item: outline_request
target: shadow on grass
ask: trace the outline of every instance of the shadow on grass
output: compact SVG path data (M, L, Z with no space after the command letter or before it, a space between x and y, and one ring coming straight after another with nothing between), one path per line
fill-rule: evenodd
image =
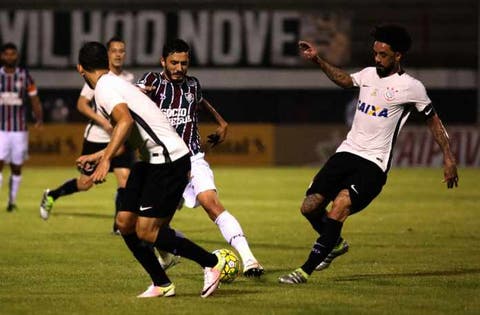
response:
M480 269L468 269L450 270L428 271L422 272L423 271L414 272L398 273L370 274L364 274L342 277L337 277L332 280L334 281L342 282L347 281L354 281L376 279L405 278L414 277L421 277L444 276L456 276L472 274L480 274Z
M255 242L249 242L250 247L257 249L257 248L261 248L271 250L302 250L306 252L308 255L310 248L309 244L302 244L301 246L297 246L286 244L261 243ZM194 242L199 242L207 244L214 244L225 247L225 242L223 239L215 240L202 239L198 238L194 238ZM186 233L188 237L188 232Z
M263 290L249 289L244 289L246 288L239 289L235 289L227 288L223 286L221 286L212 294L212 298L214 296L217 298L226 297L237 296L252 295L256 295L263 292L261 291ZM180 292L182 291L178 292L177 296L192 297L197 297L201 294L197 294L187 293L183 294Z

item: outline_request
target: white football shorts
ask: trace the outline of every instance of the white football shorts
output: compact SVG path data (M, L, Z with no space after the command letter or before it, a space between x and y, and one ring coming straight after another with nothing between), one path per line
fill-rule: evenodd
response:
M204 153L199 153L191 157L191 169L190 180L183 194L184 202L185 207L194 208L200 205L196 197L200 193L209 190L216 190L213 173L208 163L204 158Z
M10 163L16 165L23 165L24 161L28 158L28 131L0 131L0 159L6 163Z

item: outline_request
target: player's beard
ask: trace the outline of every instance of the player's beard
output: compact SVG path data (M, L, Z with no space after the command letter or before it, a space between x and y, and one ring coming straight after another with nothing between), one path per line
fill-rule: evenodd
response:
M185 77L185 73L181 72L174 73L177 74L181 74L181 78L179 79L174 79L172 75L172 72L167 69L165 69L165 73L169 80L175 83L178 83L183 81Z
M9 68L15 68L17 64L17 60L16 59L14 60L3 60L4 67Z
M380 64L376 64L376 71L379 77L383 77L381 78L391 75L393 71L395 65L393 64L389 66L384 66Z

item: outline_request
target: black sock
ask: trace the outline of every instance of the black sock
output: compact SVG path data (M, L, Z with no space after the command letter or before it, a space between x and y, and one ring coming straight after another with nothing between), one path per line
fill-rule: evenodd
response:
M139 239L136 233L122 236L126 244L137 260L151 277L152 281L155 286L159 286L171 283L165 272L162 268L157 259L151 246L149 246L143 242Z
M323 234L327 217L326 215L326 211L325 207L320 207L311 212L307 213L302 213L305 218L309 221L312 226L320 235Z
M194 261L201 265L203 267L212 267L216 265L218 261L217 257L213 254L208 252L202 248L186 238L176 236L175 231L169 227L164 227L160 229L158 234L157 239L154 244L157 249L172 253L175 255L179 255Z
M310 275L315 269L328 255L336 245L340 237L341 231L343 224L342 222L327 218L325 223L324 232L317 240L313 247L307 260L301 268L308 274Z
M55 201L58 197L72 194L78 192L77 181L76 177L67 181L55 190L51 190L48 195L52 197Z
M124 205L124 202L125 188L118 188L117 191L115 198L115 210L113 226L113 232L116 232L118 228L116 224L116 217L119 211L121 210L125 210L127 209L123 209Z

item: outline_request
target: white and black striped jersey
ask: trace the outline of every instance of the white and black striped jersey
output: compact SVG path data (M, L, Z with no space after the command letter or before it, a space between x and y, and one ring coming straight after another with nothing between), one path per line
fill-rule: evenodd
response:
M92 120L90 120L87 125L84 132L84 138L90 142L101 143L108 143L110 140L110 136L102 127L98 125ZM93 110L99 114L96 110L96 106L94 98L94 91L85 83L80 93L80 95L84 97L91 102L91 106ZM127 71L122 71L118 76L128 82L133 83L134 78L133 74ZM110 71L109 73L115 74Z
M126 103L135 122L136 130L132 131L133 135L139 135L142 145L141 149L148 150L150 157L150 163L155 164L169 163L189 154L189 149L170 124L167 118L152 100L134 85L120 78L113 74L109 73L101 76L97 82L95 89L95 98L98 110L109 118L115 105Z
M413 108L420 112L424 110L431 102L422 83L418 80L405 73L398 73L382 78L378 76L375 67L369 67L351 75L355 86L360 88L358 101L351 129L342 144L337 148L337 152L351 152L375 163L386 173L390 169L393 147L400 131Z

